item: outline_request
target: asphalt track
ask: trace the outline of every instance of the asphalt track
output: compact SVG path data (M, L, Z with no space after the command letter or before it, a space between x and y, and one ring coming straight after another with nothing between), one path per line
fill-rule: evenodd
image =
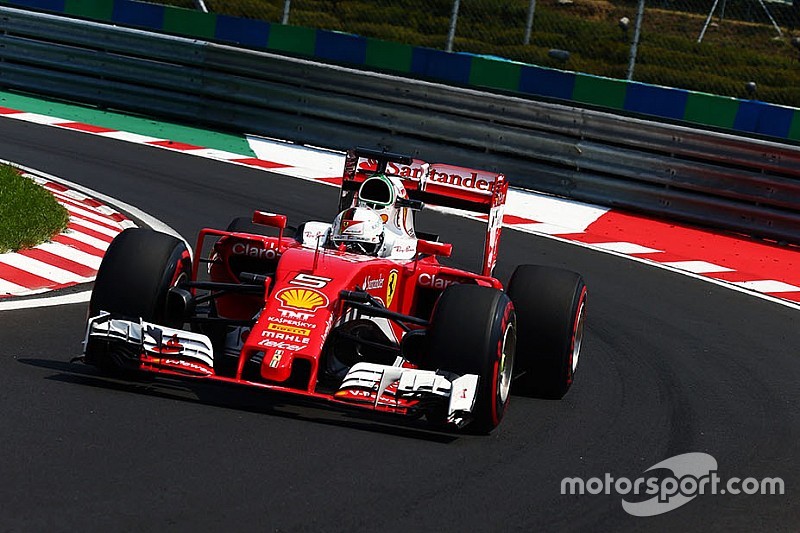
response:
M800 471L796 444L800 441L800 337L798 311L663 270L543 238L509 231L504 233L497 274L504 280L518 263L553 264L582 272L590 289L588 329L576 383L563 401L540 401L516 397L500 429L488 437L437 433L238 390L167 382L129 383L107 379L70 359L79 354L86 312L85 304L0 312L0 531L514 531L797 530L800 523ZM334 217L337 192L333 188L204 159L11 120L0 120L0 156L85 185L141 208L193 240L201 226L219 226L256 208L287 213L291 223ZM700 496L676 510L650 518L631 517L622 510L619 495L560 495L563 477L637 477L655 463L684 452L707 452L718 460L720 477L782 477L786 496ZM420 227L437 231L457 249L456 265L473 267L481 233L480 223L425 212Z

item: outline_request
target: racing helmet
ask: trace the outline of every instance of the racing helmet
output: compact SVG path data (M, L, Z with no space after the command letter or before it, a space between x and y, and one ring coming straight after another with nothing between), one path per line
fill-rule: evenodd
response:
M408 199L408 194L400 179L392 176L377 174L366 179L360 186L356 203L357 206L370 208L379 215L383 223L388 225L394 233L414 237L413 213L407 207L399 207L398 199Z
M339 213L333 222L331 230L331 239L336 246L344 244L347 251L363 254L376 256L384 241L384 228L381 218L374 210L364 207L351 207Z

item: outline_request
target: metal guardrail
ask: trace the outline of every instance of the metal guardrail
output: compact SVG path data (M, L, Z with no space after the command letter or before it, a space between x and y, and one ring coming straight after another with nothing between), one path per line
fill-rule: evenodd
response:
M620 207L792 243L800 243L800 147L624 117L602 112L453 87L97 23L0 7L0 86L71 99L105 107L157 115L227 129L284 138L292 141L344 149L356 144L381 147L429 159L444 160L506 173L514 185L599 204Z

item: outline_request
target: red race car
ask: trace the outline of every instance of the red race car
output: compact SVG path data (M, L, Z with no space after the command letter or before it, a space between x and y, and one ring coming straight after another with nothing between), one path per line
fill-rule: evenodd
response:
M506 289L492 274L496 262L508 183L503 175L440 164L430 164L407 156L357 148L347 154L341 189L340 211L333 223L305 222L290 236L285 235L286 216L256 211L252 218L235 219L225 231L204 228L199 234L194 259L181 239L147 229L127 229L111 242L97 274L85 338L84 361L110 374L132 376L144 373L207 380L281 391L342 405L426 419L431 423L488 432L499 424L508 405L511 389L517 394L550 398L562 398L573 381L584 329L586 287L580 275L569 271L530 265L517 266ZM481 274L444 266L437 258L450 256L453 246L414 229L415 213L427 204L483 213L488 217Z

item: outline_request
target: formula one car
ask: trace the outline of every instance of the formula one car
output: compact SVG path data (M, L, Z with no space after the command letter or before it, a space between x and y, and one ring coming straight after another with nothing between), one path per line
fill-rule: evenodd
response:
M586 287L578 273L526 264L516 269L505 291L500 281L492 276L497 257L508 183L503 175L416 160L402 155L357 148L347 153L340 195L340 212L333 224L307 221L288 237L286 216L256 211L251 218L236 218L226 231L204 229L199 232L194 258L182 240L147 229L127 229L113 240L101 264L91 298L83 360L109 374L138 376L144 373L214 381L280 391L347 406L419 418L434 424L489 432L499 424L508 406L512 384L516 394L548 398L562 398L572 383L581 348L585 315ZM415 214L425 203L480 213L488 219L481 274L442 265L437 258L451 256L452 246L415 230Z

